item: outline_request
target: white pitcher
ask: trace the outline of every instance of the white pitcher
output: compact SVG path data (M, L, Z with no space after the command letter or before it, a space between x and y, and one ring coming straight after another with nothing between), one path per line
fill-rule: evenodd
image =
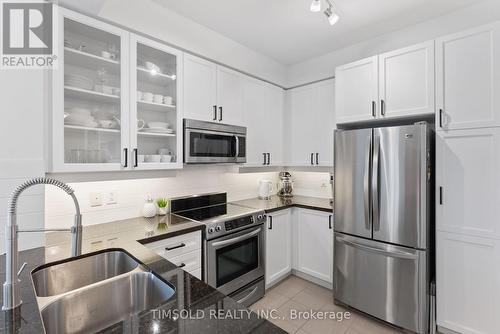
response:
M272 181L268 180L261 180L259 184L259 198L262 199L266 200L270 199L271 195L273 191L273 185Z

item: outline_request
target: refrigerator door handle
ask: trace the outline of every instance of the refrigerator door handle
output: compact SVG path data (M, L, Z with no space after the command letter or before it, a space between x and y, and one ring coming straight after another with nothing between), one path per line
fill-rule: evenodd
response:
M398 250L388 250L369 246L352 241L340 236L336 236L336 241L353 247L375 253L381 254L389 257L416 260L419 258L418 254L411 253Z
M371 135L368 139L368 143L366 152L365 157L364 183L364 202L365 222L365 226L367 230L371 229L370 204L370 166L372 151L372 138Z
M373 161L372 164L372 177L371 181L372 195L372 213L373 227L374 231L380 231L380 209L379 186L379 176L380 154L380 137L374 135Z

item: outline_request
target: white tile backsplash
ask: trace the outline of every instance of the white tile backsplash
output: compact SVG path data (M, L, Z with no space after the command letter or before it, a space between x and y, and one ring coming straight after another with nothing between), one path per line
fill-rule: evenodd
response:
M90 225L141 216L141 211L145 200L149 194L155 198L162 196L169 198L197 194L215 192L227 192L229 201L258 197L258 187L260 179L269 179L276 183L278 182L278 172L260 173L246 173L240 174L234 166L189 166L177 172L174 177L147 179L131 179L107 181L70 183L80 203L84 225ZM58 228L69 227L73 224L74 207L70 198L65 193L48 186L45 193L45 227ZM331 191L328 173L292 172L295 183L295 194L326 198L331 198ZM112 191L115 195L117 203L95 207L90 207L90 196L92 192L108 193ZM327 187L322 187L324 182Z

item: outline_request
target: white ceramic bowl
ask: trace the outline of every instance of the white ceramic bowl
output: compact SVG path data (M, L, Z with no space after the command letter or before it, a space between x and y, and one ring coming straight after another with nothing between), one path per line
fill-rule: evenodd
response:
M148 122L147 124L148 128L157 129L168 129L169 125L169 123L163 122Z

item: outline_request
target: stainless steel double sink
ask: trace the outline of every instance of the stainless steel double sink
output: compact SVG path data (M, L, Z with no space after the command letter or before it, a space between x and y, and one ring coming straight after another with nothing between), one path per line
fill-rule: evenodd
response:
M32 280L44 327L47 334L58 333L88 333L100 331L114 324L127 319L132 315L144 311L154 309L172 297L175 291L171 286L159 278L127 253L121 250L108 250L40 267L32 271Z

